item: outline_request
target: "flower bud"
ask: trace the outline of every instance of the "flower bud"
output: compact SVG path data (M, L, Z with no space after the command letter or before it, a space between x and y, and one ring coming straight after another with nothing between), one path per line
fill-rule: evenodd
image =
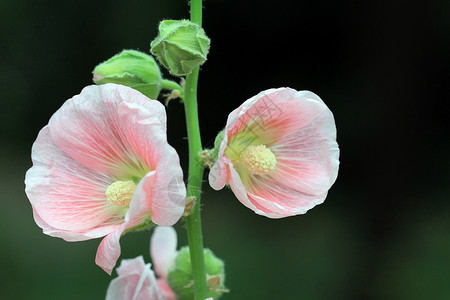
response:
M156 99L158 96L161 89L161 83L162 77L158 66L153 57L142 52L134 50L123 50L123 51L97 66L93 71L93 81L97 84L114 83L128 86L137 90L152 99Z
M185 247L178 252L173 269L169 271L167 279L171 288L177 295L177 299L183 300L194 299L194 290L192 269L189 248ZM219 298L222 293L227 291L224 285L225 274L224 273L224 263L219 259L208 249L204 249L205 268L207 274L208 290L207 297L211 297L216 300Z
M187 20L164 20L159 25L159 34L151 44L151 52L156 56L160 63L166 67L172 75L183 76L190 74L193 69L201 65L206 61L206 57L210 46L210 40L206 35L200 25Z

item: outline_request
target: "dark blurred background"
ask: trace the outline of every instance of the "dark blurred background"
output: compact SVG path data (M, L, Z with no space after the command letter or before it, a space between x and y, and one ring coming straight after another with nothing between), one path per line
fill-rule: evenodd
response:
M273 220L256 215L239 203L230 191L214 192L204 183L203 214L205 244L226 262L226 285L232 291L222 299L450 299L450 158L448 115L450 60L450 2L446 0L420 1L318 1L278 0L243 1L205 0L204 28L212 40L210 55L200 74L199 105L204 146L210 146L217 132L224 127L228 113L259 91L274 87L288 86L298 90L307 89L319 94L335 114L341 157L340 173L325 202L302 216ZM38 132L61 105L91 82L91 72L96 65L124 49L148 50L160 19L189 18L186 0L80 1L24 1L2 0L0 4L0 141L1 193L0 278L2 299L103 299L111 278L93 263L99 240L71 243L44 235L33 220L31 207L24 193L24 175L31 164L30 151ZM179 151L184 168L187 161L183 106L174 100L168 107L168 141ZM125 235L122 239L122 258L131 258L141 254L149 262L149 231ZM177 224L180 246L187 244L184 223Z

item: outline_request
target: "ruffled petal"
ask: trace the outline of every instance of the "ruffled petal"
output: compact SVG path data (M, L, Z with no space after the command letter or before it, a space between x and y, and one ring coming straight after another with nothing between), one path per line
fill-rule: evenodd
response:
M152 260L155 270L156 274L161 277L166 277L169 269L173 264L177 253L176 249L177 245L177 235L175 229L172 227L167 227L157 226L154 230L150 242L150 252Z

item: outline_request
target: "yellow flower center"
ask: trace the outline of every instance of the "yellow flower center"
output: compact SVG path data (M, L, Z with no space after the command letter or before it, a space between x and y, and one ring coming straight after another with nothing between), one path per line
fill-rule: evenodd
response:
M119 206L124 207L128 206L132 198L134 192L136 188L136 184L133 181L129 180L127 181L117 181L108 186L105 193L110 203Z
M250 146L246 147L244 151L240 154L241 161L249 170L252 174L263 175L270 173L275 167L277 161L275 156L270 149L263 145L259 145L257 146Z

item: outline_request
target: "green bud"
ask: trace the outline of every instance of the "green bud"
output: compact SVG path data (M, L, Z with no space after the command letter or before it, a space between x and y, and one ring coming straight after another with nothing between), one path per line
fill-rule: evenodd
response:
M201 65L206 61L206 57L210 46L210 40L206 35L203 29L197 24L187 20L164 20L159 25L159 35L151 43L151 53L156 56L160 63L167 68L172 75L183 76L190 74L195 68Z
M125 85L135 89L152 99L156 99L160 93L162 77L158 66L153 57L142 52L134 50L123 50L123 51L97 66L93 71L93 81L97 84L113 83Z
M170 287L177 295L177 299L182 300L194 300L194 283L189 248L185 247L178 252L173 269L169 271L167 278ZM224 263L219 259L208 249L204 249L205 268L207 273L208 289L207 297L211 297L215 300L219 299L222 293L227 291L224 285L225 276L224 271Z

